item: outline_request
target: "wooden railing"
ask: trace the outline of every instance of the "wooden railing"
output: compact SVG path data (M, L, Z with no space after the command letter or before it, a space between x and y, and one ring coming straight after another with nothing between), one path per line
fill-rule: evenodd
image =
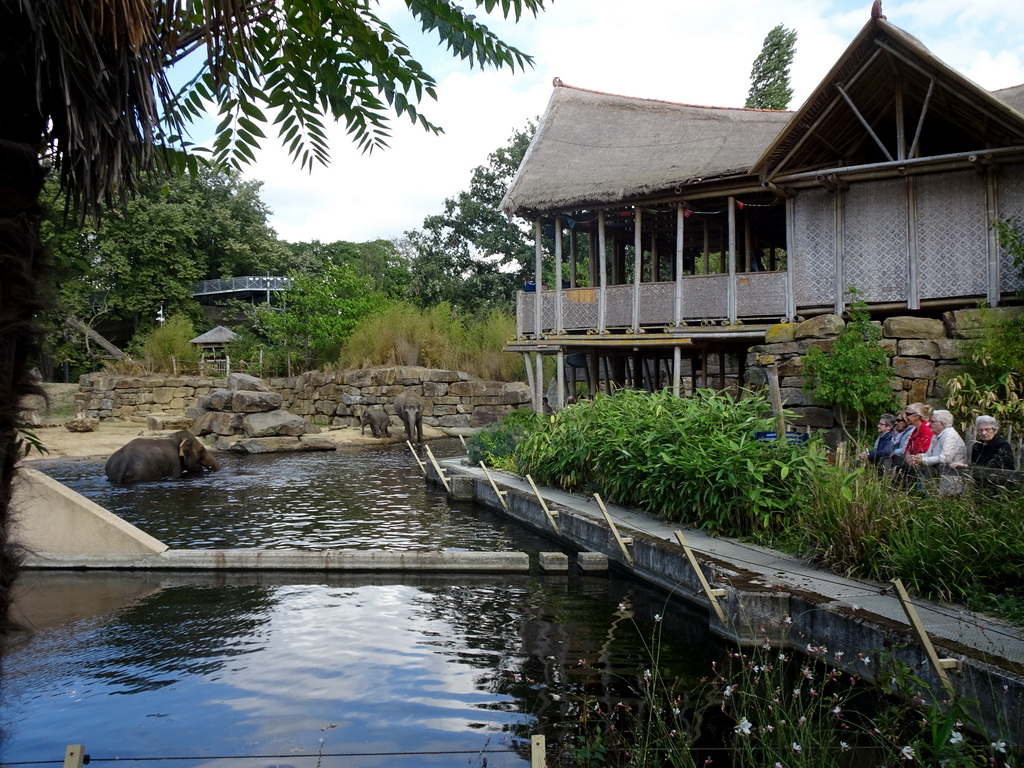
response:
M534 334L536 330L536 301L541 301L540 334L574 333L631 328L634 324L634 292L638 289L637 326L667 326L679 323L705 322L717 324L730 319L730 298L735 302L735 317L740 320L758 319L781 320L787 316L787 274L783 271L739 273L731 282L728 274L686 276L678 283L672 282L613 285L606 288L578 288L519 293L517 303L517 335ZM678 293L679 300L678 318L676 307Z

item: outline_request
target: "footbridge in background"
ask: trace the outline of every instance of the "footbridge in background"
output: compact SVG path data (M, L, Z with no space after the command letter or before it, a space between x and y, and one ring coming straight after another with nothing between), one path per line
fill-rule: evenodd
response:
M269 304L271 292L280 292L290 287L291 282L288 277L278 276L243 276L228 278L199 281L193 284L193 296L202 302L217 297L245 298L252 300L262 296Z

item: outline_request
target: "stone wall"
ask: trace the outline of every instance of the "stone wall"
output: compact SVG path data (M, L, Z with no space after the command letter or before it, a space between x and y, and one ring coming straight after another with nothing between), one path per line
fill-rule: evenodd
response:
M977 337L983 328L983 311L971 309L947 312L940 318L905 316L890 317L878 323L882 332L881 346L886 351L893 374L891 386L901 406L916 402L926 402L936 407L944 404L944 382L959 371L958 359L962 340ZM783 401L797 416L795 424L829 429L835 424L832 409L814 402L812 393L802 391L804 383L803 369L804 357L809 349L816 347L827 353L831 351L835 338L845 326L843 319L835 314L816 316L799 324L779 324L768 329L765 344L751 347L748 354L748 386L767 385L769 367L773 361L777 364ZM997 312L1019 312L1020 308L1008 308Z
M422 396L425 404L424 423L441 427L478 427L497 421L517 407L528 405L531 399L526 383L481 381L462 372L430 369L417 366L392 367L330 372L311 372L295 377L266 380L271 390L281 395L284 409L316 424L335 426L356 426L364 409L382 406L389 415L394 416L394 399L402 390L411 389ZM145 419L151 412L179 413L198 404L199 399L227 388L226 380L220 378L155 376L149 377L121 377L95 373L82 376L76 401L80 412L99 418Z

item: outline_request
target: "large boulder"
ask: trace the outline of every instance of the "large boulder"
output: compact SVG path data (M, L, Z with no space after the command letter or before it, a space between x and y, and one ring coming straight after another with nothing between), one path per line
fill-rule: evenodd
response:
M319 427L308 423L301 417L282 410L275 410L266 412L252 413L245 416L242 421L242 428L247 437L256 438L279 436L297 436L305 434L315 434L320 432Z
M238 391L242 390L246 391L269 392L275 391L270 386L261 379L247 374L239 373L231 373L227 378L229 389L233 391Z
M910 339L939 339L945 337L945 324L940 320L930 318L907 316L888 317L883 323L882 328L883 336L887 338Z
M272 411L282 408L283 398L276 392L248 390L235 390L231 400L231 410L236 413L252 413Z
M812 338L826 338L838 336L845 327L845 323L841 317L835 314L824 314L805 321L799 324L794 331L794 338L798 340Z

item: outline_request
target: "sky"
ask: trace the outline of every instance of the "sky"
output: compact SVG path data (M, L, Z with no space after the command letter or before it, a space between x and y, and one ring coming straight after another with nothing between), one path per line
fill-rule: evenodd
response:
M514 131L543 115L557 76L567 85L624 95L698 105L741 107L746 100L752 64L768 32L779 23L797 31L796 53L790 73L794 96L789 109L798 109L870 17L871 0L547 0L548 10L513 25L496 16L483 21L506 41L535 58L535 66L523 72L481 70L451 57L435 40L423 36L401 0L380 0L380 14L394 26L412 53L437 80L438 101L421 104L421 111L446 132L437 137L403 119L394 121L389 149L366 156L357 151L340 127L331 130L331 165L302 171L274 141L271 133L245 177L263 182L261 197L271 210L270 224L284 241L360 242L401 237L406 231L420 228L425 217L443 211L444 200L468 188L473 168L486 164L488 154L506 144ZM918 38L934 54L978 84L990 90L1024 83L1024 3L1019 0L888 0L882 9L890 22Z

